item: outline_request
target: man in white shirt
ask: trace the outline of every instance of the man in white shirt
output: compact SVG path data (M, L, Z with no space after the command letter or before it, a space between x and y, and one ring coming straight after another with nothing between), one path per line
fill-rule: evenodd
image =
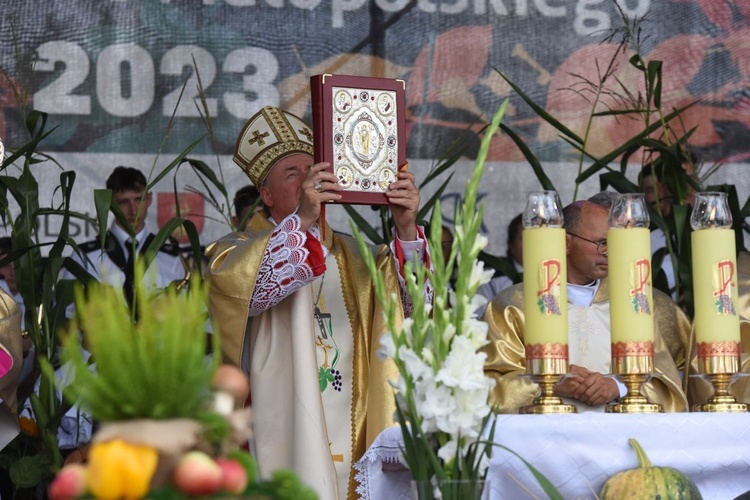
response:
M118 287L123 287L124 295L130 304L132 300L133 260L131 256L135 251L142 256L155 238L154 234L149 231L145 221L152 201L152 194L145 191L147 184L145 176L137 169L131 167L117 166L107 180L106 187L113 191L113 199L125 216L135 235L134 243L128 230L117 219L107 232L103 248L99 238L80 245L83 255L74 254L73 258L77 261L97 280ZM164 288L173 282L181 280L185 277L186 271L181 259L178 245L168 241L160 247L152 264L146 271L146 285L150 288Z

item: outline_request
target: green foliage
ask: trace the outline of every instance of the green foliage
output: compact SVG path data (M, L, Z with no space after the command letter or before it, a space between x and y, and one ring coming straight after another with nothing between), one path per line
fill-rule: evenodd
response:
M188 293L182 294L169 290L162 294L147 292L140 278L142 271L136 263L136 296L139 303L139 318L135 325L130 318L130 311L124 301L120 290L98 283L92 284L87 297L79 292L76 301L77 315L62 343L62 359L70 363L74 372L73 382L65 391L71 401L80 401L98 421L113 421L140 418L162 419L195 417L205 407L210 396L210 386L218 359L218 350L211 364L205 358L207 338L205 327L207 319L204 288L199 280L193 282ZM84 344L96 364L96 373L92 372L83 353ZM79 339L78 330L83 331L83 346Z

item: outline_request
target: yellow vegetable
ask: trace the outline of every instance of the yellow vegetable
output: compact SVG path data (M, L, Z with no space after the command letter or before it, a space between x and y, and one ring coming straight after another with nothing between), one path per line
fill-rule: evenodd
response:
M150 483L158 462L158 452L152 447L130 444L119 439L92 445L89 456L87 483L89 490L95 497L111 499L122 498L142 498L148 493Z

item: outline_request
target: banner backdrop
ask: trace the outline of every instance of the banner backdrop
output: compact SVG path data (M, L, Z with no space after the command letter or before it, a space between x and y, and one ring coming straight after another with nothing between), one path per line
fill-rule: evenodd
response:
M549 168L574 165L575 153L548 128L497 74L500 70L572 130L584 134L591 109L581 88L583 79L596 82L614 54L614 43L601 43L606 32L623 24L612 0L77 0L4 0L0 28L0 63L8 78L0 77L0 136L8 149L26 140L18 100L48 113L57 130L42 144L65 168L84 171L77 181L77 190L99 188L118 161L149 171L158 154L164 165L193 141L211 132L194 151L217 169L221 158L231 194L246 182L228 159L241 126L259 107L276 104L310 121L309 76L320 72L401 78L407 83L408 155L422 176L465 130L479 131L506 96L512 99L506 122L519 131ZM750 160L750 4L744 0L619 0L621 9L628 17L649 15L640 37L643 58L664 60L663 109L670 110L700 100L681 120L685 131L697 126L690 143L702 162L730 162L739 174L726 180L742 183L742 170ZM508 176L521 178L520 185L534 187L533 173L522 165L504 168L507 174L486 178L487 193L492 193L497 228L486 228L497 251L503 249L504 225L522 208L523 196L509 190ZM593 154L607 152L637 132L639 124L627 119L597 121L590 138ZM490 159L500 165L523 161L522 155L507 137L495 139ZM628 69L624 55L610 87L637 93L643 86ZM203 238L212 240L227 228L208 219L203 226ZM466 176L459 172L449 187L448 198L461 192ZM477 153L478 139L468 139L467 162ZM181 203L192 208L202 203L184 193ZM171 180L158 185L161 192L172 192ZM90 198L82 193L81 204L90 208ZM202 206L195 208L202 215L212 211ZM505 197L515 200L512 205L499 202ZM181 192L188 181L175 182ZM571 192L560 194L567 203ZM13 86L29 93L13 93ZM741 188L742 201L749 193Z

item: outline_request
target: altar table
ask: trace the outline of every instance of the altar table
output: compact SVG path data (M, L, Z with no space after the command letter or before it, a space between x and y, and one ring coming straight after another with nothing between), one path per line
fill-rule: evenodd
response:
M618 472L638 466L636 456L627 439L636 438L654 465L675 467L689 476L695 483L705 499L732 499L750 490L750 413L677 413L638 415L586 412L572 415L501 415L496 418L495 442L507 447L520 455L546 476L566 499L594 499L608 478ZM398 426L382 431L356 466L360 498L376 500L411 499L411 478L400 457L401 431ZM547 498L541 488L523 463L511 453L495 447L488 474L491 499L514 499Z

